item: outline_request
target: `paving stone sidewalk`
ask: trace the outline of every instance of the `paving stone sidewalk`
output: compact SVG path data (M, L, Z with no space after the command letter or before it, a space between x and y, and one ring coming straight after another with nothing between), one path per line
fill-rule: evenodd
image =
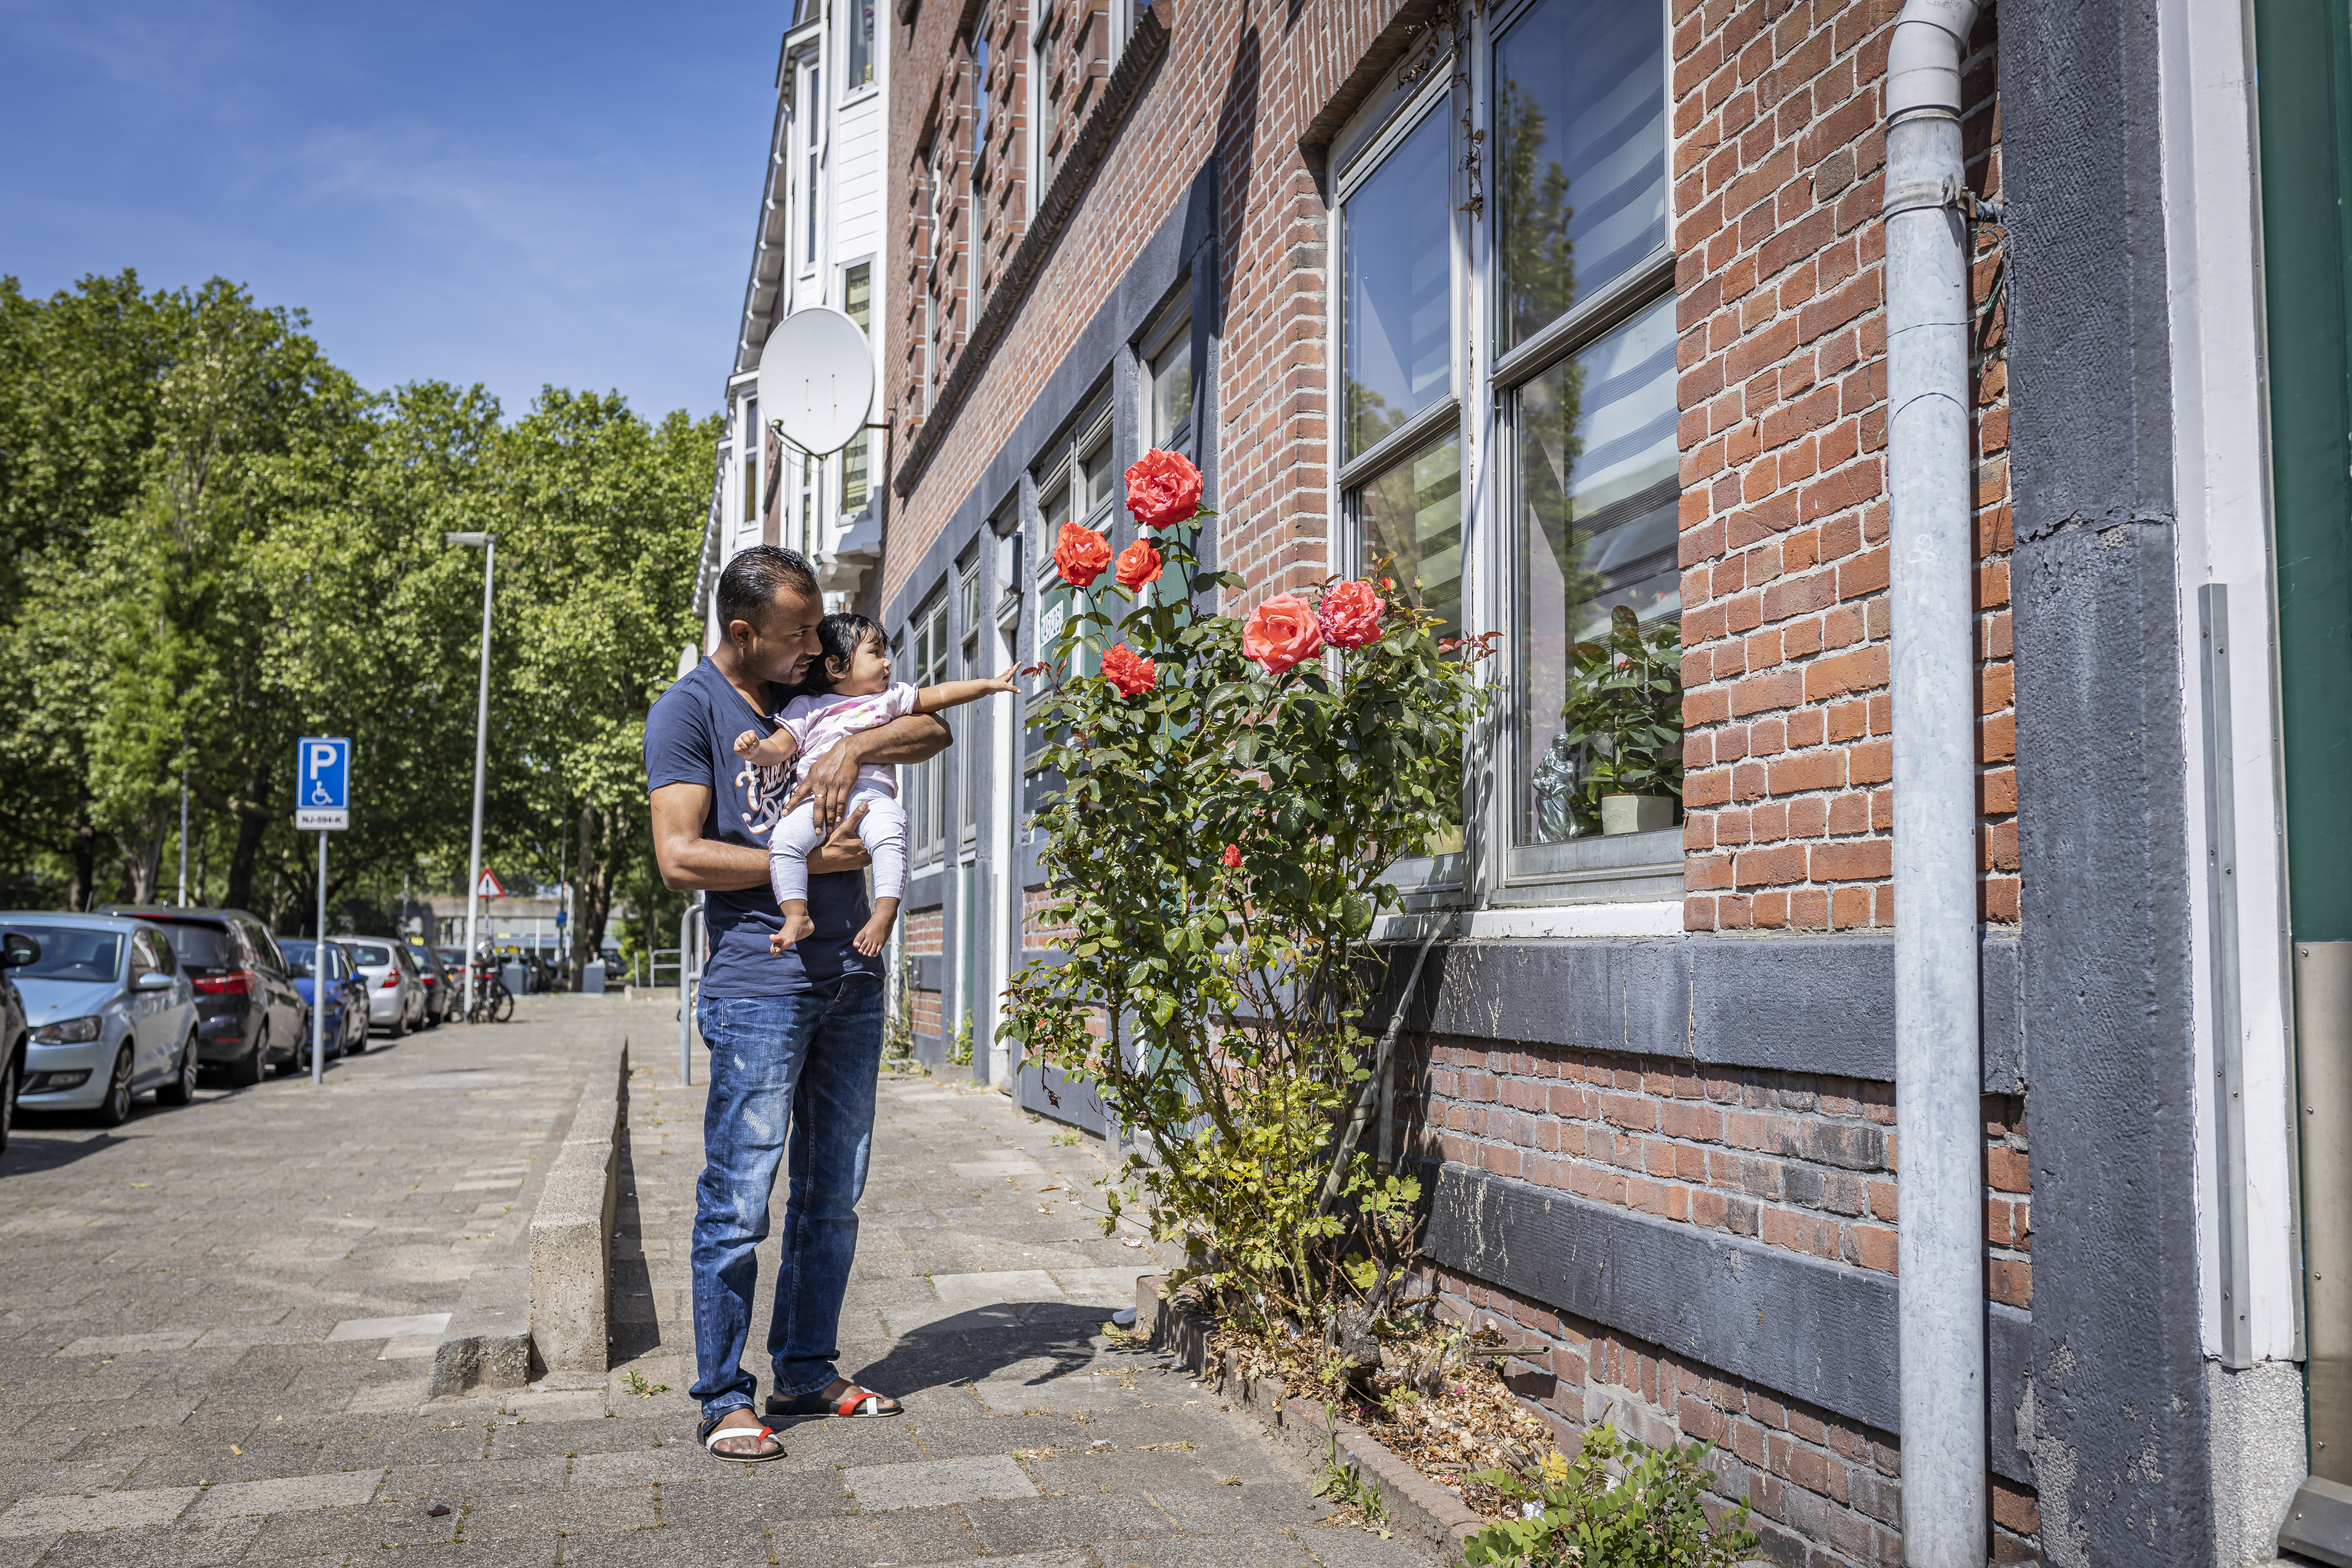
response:
M1105 1168L1098 1145L1020 1113L1003 1096L910 1075L887 1076L844 1331L845 1371L905 1401L903 1419L809 1422L786 1431L787 1458L761 1467L716 1461L695 1445L688 1233L699 1164L702 1087L677 1084L675 1005L533 997L502 1027L446 1027L333 1066L323 1090L289 1079L141 1114L111 1133L49 1118L26 1118L0 1171L0 1565L331 1563L626 1563L1019 1564L1021 1568L1204 1568L1221 1564L1412 1566L1423 1560L1401 1543L1326 1522L1307 1478L1243 1415L1100 1330L1156 1260L1150 1248L1100 1235L1090 1182ZM635 1058L615 1273L617 1368L608 1378L556 1379L502 1396L425 1402L433 1342L493 1227L546 1162L593 1050L625 1031ZM764 1298L747 1361L764 1378Z

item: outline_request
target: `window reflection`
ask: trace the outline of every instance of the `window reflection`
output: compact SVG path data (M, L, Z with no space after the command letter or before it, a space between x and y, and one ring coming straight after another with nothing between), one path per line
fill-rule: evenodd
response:
M1342 213L1345 267L1343 317L1343 439L1346 457L1362 453L1403 425L1413 414L1444 398L1451 390L1450 220L1454 204L1448 199L1448 121L1441 111L1425 118L1346 201Z
M1190 325L1179 329L1176 336L1150 364L1151 416L1150 443L1154 447L1173 448L1178 443L1191 416L1192 395Z
M1608 632L1612 609L1627 605L1645 626L1679 614L1674 308L1669 298L1585 351L1528 382L1519 393L1516 458L1518 567L1514 644L1519 667L1521 843L1553 842L1598 829L1579 818L1573 797L1580 759L1567 743L1562 714L1571 648Z
M1656 5L1623 5L1620 0L1540 0L1507 30L1496 43L1496 204L1500 350L1522 342L1664 243L1665 192L1662 16Z
M1360 518L1368 563L1385 563L1380 569L1394 578L1401 592L1440 617L1443 637L1460 637L1462 601L1461 445L1458 434L1430 445L1379 475L1360 490Z
M1458 434L1432 444L1381 473L1356 493L1366 570L1392 576L1399 593L1437 616L1441 638L1462 636L1462 536L1461 442ZM1440 856L1462 849L1460 763L1455 756L1431 784L1448 806L1449 826L1424 844L1424 853Z

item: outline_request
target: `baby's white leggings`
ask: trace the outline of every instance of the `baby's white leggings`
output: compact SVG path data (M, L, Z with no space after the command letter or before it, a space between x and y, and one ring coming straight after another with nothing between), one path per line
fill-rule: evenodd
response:
M860 784L849 796L847 810L853 814L861 805L868 807L857 831L872 860L873 897L899 899L904 897L907 876L907 826L904 811L895 794ZM807 857L826 837L815 826L815 802L813 798L796 808L773 829L771 841L771 877L777 901L806 901L808 879Z

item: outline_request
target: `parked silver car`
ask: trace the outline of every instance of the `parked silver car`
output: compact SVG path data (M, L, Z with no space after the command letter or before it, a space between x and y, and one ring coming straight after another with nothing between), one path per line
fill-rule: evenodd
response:
M354 937L338 939L368 987L368 1026L384 1029L395 1039L423 1025L425 1004L425 988L404 942L390 938Z
M129 1119L134 1095L152 1089L163 1103L184 1104L193 1098L198 1075L198 1033L194 987L163 931L143 921L122 917L56 913L0 913L0 925L33 938L42 949L39 960L10 970L30 1025L19 1103L25 1109L89 1110L101 1125L115 1126Z

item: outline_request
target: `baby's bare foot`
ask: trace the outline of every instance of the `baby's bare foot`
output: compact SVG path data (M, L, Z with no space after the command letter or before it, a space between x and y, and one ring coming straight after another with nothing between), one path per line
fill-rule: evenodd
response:
M780 954L812 933L814 928L813 919L804 912L788 910L784 912L782 928L771 936L770 950L772 954Z
M853 938L853 945L857 952L866 956L877 956L886 947L895 919L895 913L887 915L877 912Z

